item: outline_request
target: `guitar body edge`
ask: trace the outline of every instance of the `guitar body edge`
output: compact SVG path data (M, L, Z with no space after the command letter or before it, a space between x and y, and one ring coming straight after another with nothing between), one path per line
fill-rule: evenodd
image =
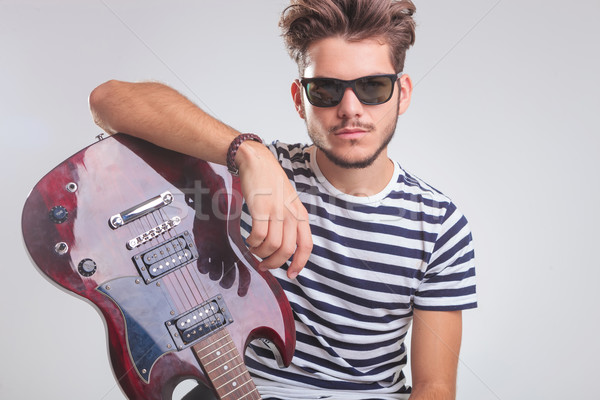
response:
M223 167L164 149L123 134L117 134L96 143L73 155L44 176L32 190L23 208L22 225L25 244L33 262L46 277L62 289L90 301L101 314L107 329L109 351L114 375L125 394L131 399L168 400L177 383L190 378L209 384L205 373L191 347L203 341L215 332L227 330L241 355L252 338L264 337L275 344L285 365L289 365L294 352L295 334L292 312L283 291L273 275L255 270L256 261L244 245L239 231L241 200L238 183Z

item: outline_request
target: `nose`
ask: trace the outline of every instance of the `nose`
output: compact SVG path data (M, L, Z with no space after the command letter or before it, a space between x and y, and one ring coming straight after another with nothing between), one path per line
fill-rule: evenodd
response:
M340 102L337 107L338 109L338 116L344 119L348 118L350 119L362 115L364 105L361 103L352 89L347 87Z

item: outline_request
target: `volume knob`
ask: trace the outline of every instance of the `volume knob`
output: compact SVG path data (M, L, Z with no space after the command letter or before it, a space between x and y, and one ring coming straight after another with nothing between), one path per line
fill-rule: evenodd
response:
M54 223L61 224L65 222L68 218L68 212L66 208L62 206L59 205L54 207L50 210L49 215L50 220L54 222Z
M78 270L81 275L85 277L87 277L92 276L95 272L97 268L97 267L96 263L91 259L88 258L81 260L78 266Z

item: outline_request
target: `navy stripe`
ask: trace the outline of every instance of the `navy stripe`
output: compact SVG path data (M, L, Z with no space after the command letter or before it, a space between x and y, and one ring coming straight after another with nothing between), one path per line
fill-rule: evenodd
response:
M337 332L355 335L362 334L371 336L391 333L396 331L396 329L382 329L374 331L370 329L348 326L334 323L329 320L302 306L293 301L290 301L293 310L297 313L305 316L316 323ZM291 285L293 287L286 287L290 285L286 285L285 290L299 296L303 295L302 289L296 285ZM322 307L321 311L325 311L325 316L327 311L328 310L340 309L338 307L330 306L322 306L327 303L322 302L318 304ZM370 327L378 320L373 320L371 321L364 321L363 327L368 322ZM309 301L313 307L318 308L315 304L315 300L311 299ZM384 320L387 318L383 317L380 319ZM384 325L387 321L383 321Z
M314 244L312 253L336 263L352 268L380 273L392 274L398 276L409 278L421 279L423 275L421 271L413 268L397 265L359 259L354 257L347 256L322 247ZM423 260L416 256L411 257L407 254L398 254L398 256L416 260ZM327 270L331 268L327 266L322 269L319 269L319 273L326 276ZM407 291L399 290L395 290L394 293L401 294L407 294ZM343 275L338 277L343 279Z
M446 207L449 203L446 199L442 200L435 200L431 198L423 196L422 194L415 194L404 191L396 191L390 193L387 198L396 200L400 199L408 201L414 203L423 204L429 208L438 209L442 209Z
M432 215L428 214L423 211L414 211L402 208L382 205L378 201L373 205L367 205L345 201L325 192L316 190L311 186L300 182L296 182L296 189L300 196L301 201L304 196L317 196L322 202L346 211L351 211L358 212L369 215L383 215L389 218L402 218L414 221L422 221L431 224L440 224L441 218L437 215ZM310 203L302 201L310 214L314 206Z
M433 187L425 183L420 179L415 176L405 172L404 176L401 176L402 182L411 187L416 187L422 191L427 192L433 194L442 195L441 191L440 191Z
M386 330L382 329L372 330L374 329L367 329L359 327L333 323L328 319L324 318L312 311L298 305L293 302L291 302L293 310L300 315L302 315L320 326L325 327L335 332L346 335L376 336L383 335L395 332L395 329ZM315 330L314 326L308 326L310 330Z
M453 246L440 255L437 255L434 260L431 261L428 267L428 272L439 265L449 263L447 262L461 252L463 249L467 249L472 241L471 233L460 240ZM452 267L452 264L448 265ZM434 252L435 255L435 249Z
M464 304L456 305L434 306L420 305L415 303L414 308L427 311L459 311L476 308L478 306L477 302L473 302Z
M462 216L446 233L437 240L436 244L436 248L443 246L448 240L448 239L452 237L462 229L466 224L466 219ZM451 202L446 209L446 211L441 222L442 224L450 219L454 214L457 210L456 206Z
M454 289L437 289L422 291L418 292L419 297L425 298L434 297L432 298L444 297L448 298L453 297L459 297L468 295L475 294L475 287L474 285L468 286L460 288Z
M396 344L400 342L401 344L401 351L405 351L405 346L402 341L406 337L406 333L390 339L375 343L360 343L362 344L344 342L323 334L317 335L327 342L330 346L341 349L348 350L355 350L358 348L363 351L371 351ZM321 347L321 343L316 338L316 336L311 336L300 332L296 332L296 338L297 342L305 343L313 347ZM324 349L332 355L336 354L328 347Z
M285 379L299 382L323 389L338 390L361 391L369 391L383 388L376 382L368 384L345 381L333 380L331 381L319 378L311 377L303 375L297 375L289 372L285 369L276 370L276 371L262 365L247 357L246 363L248 367L272 375L278 375ZM317 373L320 371L311 371L307 368L303 368L309 372ZM393 377L388 377L385 381L391 382ZM407 389L401 389L405 391L403 392L398 391L398 393L405 393Z
M311 231L313 235L322 237L346 247L361 250L366 250L385 254L396 255L400 254L405 257L423 260L427 257L423 250L415 249L399 246L359 239L343 236L333 231L328 230L320 226L311 225Z
M456 281L454 282L459 282L464 280L475 276L475 268L471 268L465 272L460 272L443 275L438 274L427 278L427 283L438 283ZM457 265L462 263L456 262ZM469 254L473 254L473 252L469 252Z
M352 311L348 309L335 306L330 303L309 298L310 304L316 308L330 313L366 323L390 323L409 316L410 312L407 303L390 303L354 296L346 296L342 297L346 292L329 287L318 282L313 281L300 275L298 278L298 284L282 281L282 286L285 285L284 289L299 296L307 297L302 289L304 287L319 291L323 291L323 289L329 289L327 292L347 302L351 302L367 309L385 309L397 311L399 309L405 309L407 313L397 314L389 314L383 317L376 317ZM373 296L382 296L374 291Z
M368 374L379 374L391 368L390 363L396 364L400 362L406 362L406 354L399 360L394 360L405 353L401 350L388 353L384 356L362 359L345 359L344 361L353 367L343 367L334 362L329 362L323 363L322 359L318 356L307 352L297 351L294 353L294 357L303 359L313 364L318 364L328 369L332 370L341 371L352 376L364 376ZM253 350L263 358L275 359L271 351L262 347L252 346ZM357 368L362 368L371 366L372 365L380 365L364 372L357 370ZM334 354L334 359L338 359Z
M411 214L410 220L419 220L417 215L409 210L398 208L396 213L392 215L382 216L383 222L360 221L339 215L331 214L323 207L316 205L303 203L310 215L313 215L329 221L339 226L367 232L387 234L397 237L401 237L411 239L420 240L433 243L437 237L437 233L431 233L426 231L409 229L387 221L388 218L399 218ZM429 219L434 220L433 216Z

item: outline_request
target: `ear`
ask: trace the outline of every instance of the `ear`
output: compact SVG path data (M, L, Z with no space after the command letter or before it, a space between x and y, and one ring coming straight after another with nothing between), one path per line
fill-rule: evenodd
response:
M398 115L402 115L408 108L410 104L411 100L412 92L413 87L412 80L408 74L404 74L399 77L400 93L400 98L398 111Z
M299 80L297 79L291 84L291 92L294 104L297 112L301 119L305 119L304 106L302 99L302 86Z

